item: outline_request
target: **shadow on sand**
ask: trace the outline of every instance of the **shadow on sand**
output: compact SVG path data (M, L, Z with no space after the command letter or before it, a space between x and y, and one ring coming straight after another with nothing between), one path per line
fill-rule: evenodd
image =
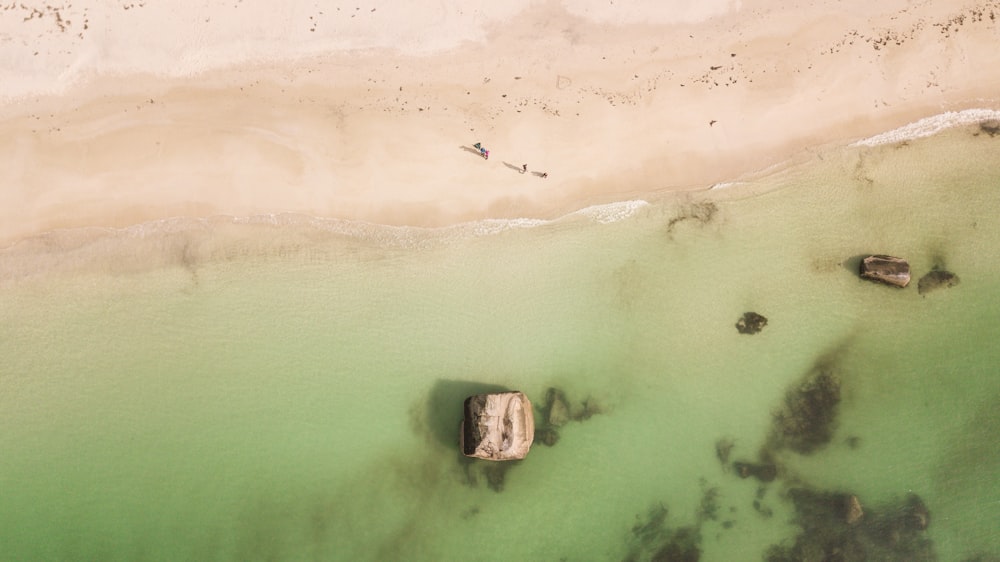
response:
M503 163L506 167L515 171L519 173L523 173L523 171L522 167L514 165L508 162L504 161Z
M482 156L481 152L477 149L473 147L469 146L464 146L464 145L459 147L460 149L468 152L477 156L478 157L482 158Z

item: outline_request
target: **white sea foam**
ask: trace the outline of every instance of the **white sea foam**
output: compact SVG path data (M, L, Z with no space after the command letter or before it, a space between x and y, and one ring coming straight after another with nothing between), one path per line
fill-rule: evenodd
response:
M497 234L509 230L519 228L530 228L548 223L549 221L539 219L518 218L514 219L486 219L469 223L464 223L460 225L456 225L459 229L464 230L470 227L474 234L483 236Z
M949 128L981 122L987 120L1000 120L1000 111L989 109L968 109L968 110L947 112L922 119L899 128L855 142L851 147L864 146L871 147L931 136Z
M642 208L650 204L644 200L629 200L600 205L594 205L579 210L570 214L576 214L586 216L599 223L606 224L620 221L628 218L632 216Z

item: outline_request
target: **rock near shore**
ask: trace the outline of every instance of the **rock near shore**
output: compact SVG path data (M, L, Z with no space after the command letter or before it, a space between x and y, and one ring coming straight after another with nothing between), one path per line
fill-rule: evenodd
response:
M499 461L522 459L527 455L534 438L534 422L531 402L523 393L515 391L499 393L468 396L464 404L464 415L460 437L460 446L463 454L470 457Z
M862 278L883 283L901 288L906 287L910 281L910 267L907 261L900 258L884 255L872 255L863 259L860 266L860 274Z

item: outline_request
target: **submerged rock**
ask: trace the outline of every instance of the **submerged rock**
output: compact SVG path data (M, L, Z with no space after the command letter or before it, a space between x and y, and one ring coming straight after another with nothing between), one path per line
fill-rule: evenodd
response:
M806 380L786 394L784 407L775 414L770 444L775 449L787 448L802 454L809 454L826 445L832 438L837 409L840 399L840 383L829 364L820 363Z
M931 541L923 533L929 520L929 513L919 497L912 495L899 502L879 507L865 513L858 498L854 494L819 491L799 488L788 491L796 512L795 523L802 529L791 546L773 546L764 558L770 562L812 560L834 560L844 562L875 560L891 562L900 561L915 562L936 560Z
M710 520L714 521L718 519L720 490L716 487L709 487L704 489L697 513L697 520L700 525L705 520ZM706 485L703 481L702 486Z
M581 409L572 415L572 420L577 421L584 421L589 419L594 415L604 412L600 405L596 403L593 399L589 398L582 401L581 405Z
M777 475L777 467L772 463L762 463L758 464L738 461L733 463L734 470L739 477L744 479L749 477L753 477L764 483L775 481Z
M865 515L859 499L854 495L850 495L846 501L844 508L845 522L850 525L857 523Z
M747 334L751 335L759 332L766 326L768 321L767 318L755 312L747 312L736 322L736 328L740 334Z
M638 538L643 546L648 546L659 540L666 531L666 521L668 513L668 509L661 503L651 508L644 522L637 523L632 528L633 535Z
M564 394L561 390L551 387L546 391L545 404L543 411L545 422L549 425L557 428L566 424L571 419L569 404Z
M549 447L554 446L559 441L560 435L556 428L549 426L536 430L536 440L542 444Z
M698 562L700 558L700 544L701 538L698 529L694 527L683 527L674 531L666 543L653 554L650 562Z
M906 287L910 280L910 268L908 262L900 258L884 255L872 255L863 259L860 268L860 274L862 278L880 282L901 288Z
M930 512L926 505L920 497L915 494L909 494L905 500L901 515L905 528L909 530L923 531L927 529L930 523Z
M918 293L923 294L939 288L949 288L958 284L960 280L955 274L945 270L934 269L919 279L918 284Z
M460 434L460 446L462 453L466 456L490 460L512 460L525 458L534 439L534 421L531 403L523 393L515 391L501 393L473 395L466 399L464 405L464 417Z
M833 372L832 364L821 362L805 380L786 394L784 407L774 414L774 423L769 444L772 449L789 449L801 454L809 454L830 442L837 415L837 407L840 402L840 381Z

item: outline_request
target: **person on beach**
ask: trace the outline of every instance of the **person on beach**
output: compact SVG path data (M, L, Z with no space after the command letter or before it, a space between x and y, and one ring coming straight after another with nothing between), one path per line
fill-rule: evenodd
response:
M540 175L541 178L547 178L548 176L547 172L542 172Z
M527 172L527 164L523 164L522 167L521 173L523 174Z
M489 150L482 146L480 142L478 142L473 145L480 153L484 158L484 159L488 159L489 155Z

